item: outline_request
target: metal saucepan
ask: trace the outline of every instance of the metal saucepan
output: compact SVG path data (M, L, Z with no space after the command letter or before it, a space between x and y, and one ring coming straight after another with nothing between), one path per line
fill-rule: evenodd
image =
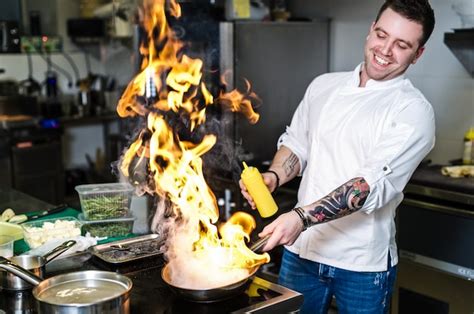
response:
M35 286L32 293L38 304L40 313L77 314L126 314L130 313L130 292L132 288L132 282L128 277L113 272L103 271L81 271L54 276L45 280L22 268L12 263L6 259L0 256L0 267L22 278Z
M175 293L185 299L190 300L196 302L215 302L230 298L244 292L246 288L250 278L255 274L259 267L257 266L250 270L249 271L249 275L245 278L237 282L224 286L216 288L208 289L190 289L176 286L171 282L170 277L168 264L163 267L161 274L162 278L170 287Z
M47 253L43 256L27 255L14 256L8 259L13 263L29 271L42 278L44 276L46 264L50 262L64 252L76 244L76 241L72 240L68 240ZM0 270L0 286L6 290L24 290L33 288L33 285L13 274L6 271Z

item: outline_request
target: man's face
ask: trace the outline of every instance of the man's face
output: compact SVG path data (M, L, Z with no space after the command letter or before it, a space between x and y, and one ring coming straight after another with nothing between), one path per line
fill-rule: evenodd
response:
M377 22L372 23L365 47L365 63L362 69L361 82L361 86L365 86L366 82L370 79L382 81L394 78L402 74L406 71L410 64L414 64L421 55L425 47L420 47L420 42L423 32L422 25L413 21L411 21L389 8L382 13L382 14Z

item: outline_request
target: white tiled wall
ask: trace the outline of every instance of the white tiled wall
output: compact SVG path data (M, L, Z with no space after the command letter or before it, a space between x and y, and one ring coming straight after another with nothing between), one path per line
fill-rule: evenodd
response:
M437 141L434 150L426 157L437 163L446 163L450 160L461 158L463 147L463 135L470 126L474 126L474 80L468 73L443 42L444 33L461 27L460 19L451 8L449 0L430 0L431 4L435 12L436 20L435 29L427 45L427 49L419 62L408 70L407 75L432 104L436 115L437 129L436 133ZM354 69L357 64L362 61L363 46L370 24L374 19L382 0L319 0L315 1L303 0L290 0L290 8L294 16L314 17L329 16L332 20L331 26L330 65L330 71L346 71Z

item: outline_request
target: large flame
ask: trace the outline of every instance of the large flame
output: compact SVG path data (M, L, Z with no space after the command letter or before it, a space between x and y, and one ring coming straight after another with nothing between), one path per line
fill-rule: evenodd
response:
M181 16L180 6L173 0L145 0L143 6L143 21L148 37L148 45L140 47L144 57L141 71L128 85L117 106L117 112L122 117L143 116L146 120L146 126L139 133L135 141L129 146L121 160L120 169L123 174L138 185L146 185L148 191L166 200L166 210L158 208L159 223L167 229L166 255L170 268L171 279L175 285L191 288L211 288L224 285L246 277L257 266L270 260L268 254L254 254L245 244L255 226L254 217L242 212L237 212L224 224L217 227L219 212L214 195L204 180L201 157L213 147L217 140L214 134L205 135L197 141L180 139L180 127L190 133L206 121L206 108L216 103L234 112L239 111L246 115L251 123L257 123L259 115L253 111L251 100L256 98L248 83L244 94L238 91L222 92L215 100L202 80L202 60L193 59L182 53L183 43L177 40L167 22L165 10L175 17Z

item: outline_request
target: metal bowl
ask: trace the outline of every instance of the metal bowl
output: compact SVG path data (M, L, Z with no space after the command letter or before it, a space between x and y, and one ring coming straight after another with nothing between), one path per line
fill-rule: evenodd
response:
M249 275L245 278L237 282L224 286L216 288L208 289L190 289L176 286L171 282L170 278L168 265L165 265L162 270L161 275L162 278L170 287L177 295L183 298L194 302L207 303L216 302L230 298L244 292L246 288L250 278L255 274L259 267L257 266L250 270Z

